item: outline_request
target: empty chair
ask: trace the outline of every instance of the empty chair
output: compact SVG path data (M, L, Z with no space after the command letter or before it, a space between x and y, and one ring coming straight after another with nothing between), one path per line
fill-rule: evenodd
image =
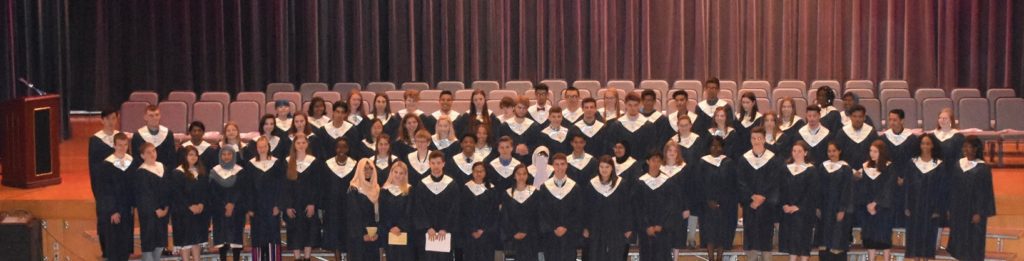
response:
M776 84L776 89L793 89L798 90L802 93L806 93L807 86L805 82L804 81L796 80L782 80L784 81L779 81L777 85Z
M268 98L269 97L273 97L274 94L278 92L294 92L295 88L293 84L289 83L269 83L265 92Z
M386 91L385 93L390 101L403 101L404 103L404 95L405 91L395 90L391 90L393 91Z
M905 112L904 125L906 128L915 129L919 128L920 124L919 123L918 107L916 102L913 98L905 97L899 97L895 98L892 98L886 101L885 105L887 110L897 109L901 109Z
M844 92L847 93L852 93L856 95L860 98L876 98L874 94L874 91L869 89L848 89Z
M324 91L328 91L328 86L324 83L304 83L300 85L300 89L299 91L301 95L301 99L303 102L311 100L315 92Z
M431 100L435 101L439 100L440 95L442 91L440 90L424 90L420 92L420 99L423 100Z
M763 90L766 96L771 90L771 86L768 81L750 80L748 81L744 81L741 86L740 90ZM744 92L740 92L741 95Z
M960 129L970 129L975 128L983 131L992 129L991 128L989 119L987 99L976 97L971 97L967 98L964 98L959 101L960 110L957 117Z
M756 98L765 98L765 99L769 98L769 94L768 94L767 90L759 89L743 89L739 91L739 97L743 97L741 96L746 94L745 93L749 92L754 94Z
M472 89L479 90L483 90L487 92L488 92L501 89L500 88L500 84L496 81L474 81L471 85Z
M241 133L258 132L259 119L262 114L257 113L257 109L261 104L251 101L235 101L230 104L229 112L229 121L231 121L238 125L239 131Z
M810 103L814 104L816 103L817 91L821 86L827 86L832 88L837 97L835 98L840 99L841 90L840 83L834 80L816 80L818 81L813 81L810 87L806 92L807 98Z
M468 90L462 89L464 90L458 90L454 91L454 99L458 101L458 100L462 100L467 101L472 99L472 93L476 90ZM486 91L485 93L485 99L486 97Z
M949 97L953 100L954 104L954 109L958 114L960 109L959 105L960 103L959 101L965 98L978 98L982 97L980 92L978 89L970 88L957 88L952 90Z
M488 100L487 103L488 109L495 113L496 115L500 113L500 100Z
M539 82L548 86L551 93L552 100L562 100L562 92L566 89L568 85L566 81L558 79L549 79Z
M265 93L261 92L239 92L236 96L235 101L252 101L256 103L259 111L258 111L261 116L265 111L262 105L267 101Z
M624 90L628 92L631 92L634 88L635 90L635 84L633 81L629 80L612 80L608 82L607 87L613 87Z
M286 100L292 103L292 112L295 112L296 105L302 105L302 97L300 93L296 92L279 92L272 96L271 103L278 100ZM267 109L269 112L273 106L268 106Z
M594 94L599 95L594 98L598 99L601 97L598 91L601 87L600 82L593 80L578 80L573 82L572 86L578 89L583 90L587 90Z
M435 100L436 101L422 101L418 104L418 108L422 111L427 114L431 114L439 110L440 106L439 102Z
M187 128L188 121L187 114L187 106L184 102L174 101L166 101L160 103L159 106L161 117L160 124L166 127L174 133L185 133Z
M333 91L319 91L321 92L317 92L313 93L313 97L319 97L325 100L325 101L333 103L338 101L342 99L342 95L340 93ZM363 97L365 101L368 98L364 97Z
M150 91L135 91L130 94L128 101L137 101L146 102L153 105L157 105L159 102L159 96L156 92Z
M920 88L915 91L914 96L915 100L920 104L923 104L924 101L930 98L945 98L945 91L941 89L933 88Z
M995 116L996 120L995 125L997 130L1006 130L1015 135L1013 138L1019 140L1024 138L1024 114L1020 113L1020 112L1024 111L1024 99L1018 98L1004 98L996 101L996 112Z
M197 98L195 93L191 91L173 91L169 93L169 94L166 100L169 101L177 101L184 102L188 110L187 118L191 119L193 111L191 106L196 102Z
M724 90L724 89L719 91L719 99L727 99L731 101L735 95L735 90Z
M909 86L907 82L902 80L886 80L879 83L879 91L889 89L909 89Z
M845 84L845 90L857 89L861 89L874 90L875 88L872 81L868 80L848 80Z
M760 98L760 97L756 99L756 103L760 112L766 112L771 109L770 108L771 104L769 99L767 98Z
M391 91L396 90L396 87L394 83L388 82L371 82L366 86L366 90L369 91L377 93L383 93L387 91Z
M515 98L519 95L516 91L512 90L496 90L488 93L488 99L491 100L500 100L505 97L510 97L514 99Z
M993 115L994 118L996 114L995 110L998 100L1002 98L1015 98L1016 96L1014 89L1008 88L993 88L986 91L986 97L989 101L990 107L990 115Z
M145 125L144 118L145 112L150 103L143 101L127 101L122 104L120 110L120 131L130 133L135 131Z
M875 120L876 127L880 130L884 128L885 119L887 119L887 114L883 116L883 113L881 108L881 104L879 100L874 98L867 98L865 99L860 99L859 104L865 107L867 116L868 116Z
M392 112L397 112L403 109L405 109L405 103L402 101L395 101L393 100L389 102L389 103Z
M231 101L229 93L225 92L204 92L200 97L199 101L210 101L222 103L223 107L227 107ZM227 111L224 111L223 116L227 117ZM202 113L200 110L196 113Z
M727 80L721 80L720 82L720 98L727 99L734 99L738 93L737 83L735 81ZM729 91L730 95L729 96L725 96L721 95L723 91Z
M688 97L698 100L703 100L702 93L702 82L697 80L678 80L673 83L673 89L689 90L693 92L689 92L690 96Z
M347 97L349 93L354 90L359 91L363 89L359 83L351 82L343 82L341 83L336 83L332 88L332 90L341 94L345 97Z
M953 104L951 99L942 97L943 98L929 98L924 100L921 104L921 109L922 129L927 130L931 130L935 129L938 125L937 121L938 115L944 108L952 108Z
M533 84L529 81L510 81L506 82L504 90L509 90L514 91L518 94L523 94L528 90L532 90L533 88ZM474 85L476 84L474 81Z
M424 82L406 82L401 84L401 89L404 90L418 90L422 91L425 90L429 90L430 88L429 84Z
M887 89L881 91L879 98L882 103L886 105L888 100L894 98L910 98L911 96L909 90L905 89ZM884 109L887 111L890 109Z
M221 103L217 102L198 102L193 105L193 109L198 112L205 112L196 114L192 120L202 122L206 127L208 132L220 132L224 124L224 113L215 113L218 112L223 112L225 109Z
M438 82L436 86L438 90L446 90L454 92L465 89L465 85L461 82L455 81L440 81L442 82Z
M378 93L369 91L360 91L360 93L365 101L372 101L377 97L375 96L379 95Z

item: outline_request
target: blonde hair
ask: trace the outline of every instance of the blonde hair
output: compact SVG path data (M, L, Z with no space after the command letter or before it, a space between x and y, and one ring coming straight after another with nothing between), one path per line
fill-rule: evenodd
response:
M440 126L443 122L447 123L449 127L448 130L448 139L453 141L457 139L454 128L452 120L446 115L441 115L437 120L435 124L435 135L440 138L443 138L438 130L437 126Z
M401 161L397 161L393 163L389 172L388 177L385 184L392 184L400 188L402 195L408 195L409 189L410 189L408 169L407 165ZM397 171L401 171L405 173L405 176L403 180L397 179L395 174Z

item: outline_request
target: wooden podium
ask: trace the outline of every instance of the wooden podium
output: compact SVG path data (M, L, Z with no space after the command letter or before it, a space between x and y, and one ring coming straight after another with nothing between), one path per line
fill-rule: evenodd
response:
M23 188L33 188L61 183L59 154L61 116L59 95L45 95L41 96L23 97L0 103L0 150L0 156L3 167L2 185Z

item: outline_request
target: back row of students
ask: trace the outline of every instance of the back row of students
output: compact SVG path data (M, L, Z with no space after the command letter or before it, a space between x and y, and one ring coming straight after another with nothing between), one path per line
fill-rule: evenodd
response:
M550 103L546 85L536 86L536 105L525 97L502 99L500 112L489 112L482 91L474 92L468 114L451 110L452 93L441 93L439 111L429 115L417 110L418 93L406 92L405 108L392 115L386 95L376 96L370 113L363 112L358 91L334 105L328 118L324 101L315 98L307 114L290 112L287 102L278 102L275 113L261 117L258 139L243 144L237 125L228 122L217 145L204 141L205 127L200 121L189 125L189 140L176 145L170 131L161 125L157 107L146 109L145 126L132 136L131 154L117 146L117 113L104 112L104 127L90 142L90 164L103 252L114 261L130 252L130 219L132 207L139 209L144 253L158 253L165 244L168 212L175 226L175 243L183 255L196 255L211 217L215 244L223 256L240 250L246 216L251 216L255 256L279 257L279 218L288 224L288 248L307 259L312 246L349 253L350 258L368 254L387 238L358 233L371 222L382 224L381 233L414 231L408 242L422 245L421 231L435 236L457 231L471 244L483 234L504 239L490 245L518 250L516 258L532 258L535 251L557 261L587 240L588 258L616 257L636 230L644 260L669 258L671 250L686 247L688 216L701 216L701 244L714 259L731 246L737 211L737 203L744 209L744 248L752 258L766 258L770 250L774 223L781 223L780 250L806 259L812 246L823 246L822 257L840 257L848 247L850 226L861 226L866 248L889 254L892 227L908 227L908 257L933 258L938 226L950 226L953 232L949 250L959 259L980 259L984 253L984 219L995 214L989 169L982 161L980 141L957 133L951 111L939 113L940 128L919 138L902 127L903 113L897 109L889 113L887 130L879 135L854 96L844 96L848 109L840 112L830 105L836 96L826 87L817 90L816 103L801 118L792 99L783 99L777 112L760 112L752 94L742 96L736 113L717 96L718 82L714 78L705 84L705 99L689 112L687 92L674 93L675 112L667 114L655 110L656 93L628 94L621 110L617 90L605 91L600 108L596 99L579 99L579 89L565 90L565 109ZM503 207L500 220L456 202L471 201L493 190L491 203L476 206ZM524 183L552 195L550 207L509 206L528 202L533 190ZM577 181L599 204L566 201ZM439 256L382 243L397 256ZM555 240L542 244L522 241L532 235L518 225L537 230L539 240ZM194 241L179 235L178 226L195 228ZM623 224L622 229L603 225L590 227L586 219ZM618 184L626 184L619 207L614 199ZM400 197L422 192L423 199L408 201ZM380 207L393 202L406 212ZM405 220L403 224L384 222L390 216ZM449 187L472 194L447 193ZM521 168L527 175L521 183L517 175ZM634 210L632 215L621 215L623 209ZM477 251L464 256L487 256ZM622 238L607 236L621 231ZM459 246L455 249L486 249Z

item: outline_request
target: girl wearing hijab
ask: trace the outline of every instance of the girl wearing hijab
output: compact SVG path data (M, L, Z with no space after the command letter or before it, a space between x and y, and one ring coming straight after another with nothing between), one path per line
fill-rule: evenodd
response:
M540 146L535 149L531 160L532 164L526 170L534 177L533 184L536 187L540 187L551 175L553 170L549 163L549 159L550 157L548 148L544 146Z
M200 154L196 147L192 146L183 147L182 163L172 173L171 179L175 196L172 206L172 223L174 230L174 246L181 249L180 253L183 261L194 260L200 260L201 248L199 244L208 242L209 214L205 208L208 203L209 179L205 165L200 158ZM216 152L211 151L216 157Z
M379 228L377 233L389 233L379 239L384 246L385 253L387 257L393 260L414 260L413 253L408 241L409 237L409 233L412 226L410 214L410 199L409 195L410 185L408 179L408 170L407 165L403 162L397 161L390 168L387 179L382 188L384 191L380 194L379 207L379 212L380 216L378 224ZM391 242L390 237L405 238L407 242Z
M615 166L615 171L616 175L627 180L634 180L643 174L643 168L642 163L638 163L636 159L630 156L631 147L628 141L620 140L613 145L613 154Z
M248 202L246 185L249 175L242 171L243 167L237 165L236 160L237 153L232 146L225 146L220 151L219 164L211 169L210 203L209 207L213 225L213 247L219 249L220 255L220 260L226 260L230 249L236 261L241 259L240 253L243 246L243 234L245 223L245 210Z
M319 221L316 217L316 208L319 192L319 175L327 169L323 162L312 155L312 143L301 133L294 136L292 151L286 160L287 164L286 177L283 194L281 195L282 207L284 211L284 221L287 225L287 247L293 251L293 256L299 260L310 260L312 247L319 244L318 240L320 228ZM300 121L300 117L295 117L296 122Z
M163 164L157 161L157 154L156 147L150 143L144 143L140 147L142 157L144 161L136 171L136 187L137 211L139 215L140 236L142 243L142 260L160 260L161 253L167 244L168 234L167 226L169 221L169 212L174 192L171 185L169 172Z
M255 157L248 161L246 169L250 173L251 179L249 200L252 208L248 209L251 225L253 256L261 260L281 260L280 245L280 229L282 209L278 198L284 191L286 164L272 155L269 140L265 137L261 137L256 142L254 146L256 153Z
M359 161L348 189L345 206L346 240L346 245L349 249L348 254L348 260L359 261L380 260L377 242L378 238L378 216L380 187L377 178L377 173L374 162L370 159L364 158Z

